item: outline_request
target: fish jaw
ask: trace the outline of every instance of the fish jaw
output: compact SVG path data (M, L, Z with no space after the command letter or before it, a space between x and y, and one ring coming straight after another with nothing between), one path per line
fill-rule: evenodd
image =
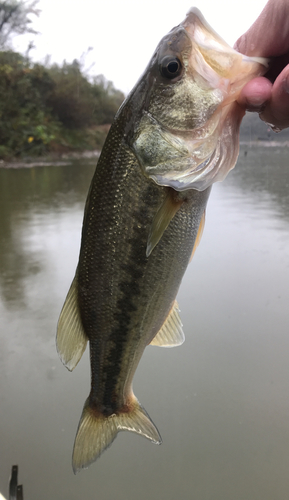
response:
M227 106L221 111L218 124L213 134L208 138L204 140L185 140L184 142L187 146L187 154L176 161L173 170L169 162L158 165L156 169L149 167L147 169L150 173L151 178L159 185L171 187L175 190L180 192L192 189L202 191L206 189L216 182L223 181L229 172L236 164L239 152L239 131L242 119L245 112L235 101L229 106Z
M159 44L155 57L159 68L168 55L177 58L184 67L179 77L166 82L164 80L150 92L150 103L144 111L136 132L132 147L145 174L162 186L167 186L179 191L190 189L204 190L215 182L223 180L236 163L239 150L239 128L245 111L236 103L240 91L249 80L266 72L268 68L268 61L263 58L250 58L239 53L230 47L208 24L198 9L192 8L183 22L169 33Z
M222 93L222 106L225 106L231 102L235 101L244 85L251 79L262 74L269 69L269 60L262 57L249 57L238 52L227 44L213 29L207 22L204 17L198 9L194 7L189 10L185 20L181 24L186 30L192 42L192 49L189 64L195 74L204 80L203 84L208 85L212 88L218 88Z

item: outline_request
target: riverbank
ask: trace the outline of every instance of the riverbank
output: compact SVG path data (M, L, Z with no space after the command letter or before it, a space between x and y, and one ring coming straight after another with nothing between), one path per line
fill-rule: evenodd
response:
M0 168L10 168L12 169L23 168L44 167L52 165L55 166L64 166L70 164L72 161L84 159L86 163L96 163L100 155L100 150L88 151L89 150L80 152L58 153L52 153L48 155L39 157L29 157L18 159L12 159L8 161L0 160Z

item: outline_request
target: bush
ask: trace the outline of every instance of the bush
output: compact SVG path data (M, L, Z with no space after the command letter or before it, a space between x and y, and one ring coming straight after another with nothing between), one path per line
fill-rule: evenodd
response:
M37 64L31 67L24 57L19 54L9 51L7 52L0 52L0 143L12 154L18 154L27 149L33 149L35 142L39 140L44 144L48 144L54 138L58 125L56 121L52 116L47 105L48 100L50 95L53 91L55 85L45 68ZM45 129L45 141L42 140Z
M96 126L111 123L115 114L123 99L124 95L102 76L98 76L91 83L82 72L80 63L75 60L71 65L64 62L62 66L54 65L49 68L39 64L32 64L28 59L12 51L0 52L0 158L17 155L30 154L42 154L52 149L57 149L57 144L71 148L84 149L88 147L92 149L102 145L106 134L105 130Z

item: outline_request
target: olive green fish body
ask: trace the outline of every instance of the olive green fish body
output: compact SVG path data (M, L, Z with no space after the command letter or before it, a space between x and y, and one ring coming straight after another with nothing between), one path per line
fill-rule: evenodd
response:
M168 187L161 187L143 175L135 155L118 133L122 119L121 114L111 129L95 172L86 204L79 261L75 277L59 320L58 333L58 350L68 368L73 369L81 356L88 339L90 344L91 376L91 391L84 408L74 447L73 466L75 471L88 466L110 444L120 430L129 430L138 433L157 443L162 442L158 431L132 392L132 378L145 348L168 322L165 334L174 337L169 340L161 338L155 345L176 345L184 340L175 298L183 276L191 256L210 190L201 191L189 190L179 194ZM175 204L178 208L173 218L152 252L147 257L147 243L156 214L165 203ZM66 351L75 345L71 352ZM79 353L73 358L79 347Z
M90 342L92 377L92 388L90 396L90 405L108 415L118 412L127 402L133 373L146 345L150 343L160 329L172 307L183 275L188 264L210 189L203 192L193 191L182 193L183 202L160 241L148 258L145 254L150 229L156 212L172 189L160 187L143 175L133 153L125 144L115 145L115 152L112 146L116 142L113 128L96 170L87 204L77 276L79 308L84 329Z
M133 376L145 348L148 344L171 347L183 343L184 337L176 297L184 273L203 230L206 205L212 183L223 179L236 162L238 151L238 131L243 112L235 102L242 87L251 77L266 72L265 60L246 58L229 47L208 25L197 9L192 9L183 22L162 39L144 73L117 113L100 156L88 195L84 215L79 263L58 322L57 347L60 357L69 370L73 370L80 359L89 340L91 368L91 390L84 406L74 445L73 468L75 472L90 465L112 442L120 431L127 430L144 436L153 442L160 443L161 439L157 429L133 394L132 387Z

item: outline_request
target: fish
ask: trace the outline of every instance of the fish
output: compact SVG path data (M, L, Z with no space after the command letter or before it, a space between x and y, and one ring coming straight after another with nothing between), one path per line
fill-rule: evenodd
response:
M57 333L57 350L64 365L72 372L90 342L91 389L84 405L75 440L72 463L75 473L93 463L112 443L120 431L134 432L157 444L162 442L159 431L134 394L132 386L133 377L146 346L174 347L183 344L184 335L176 296L184 274L203 232L206 207L212 184L223 180L236 163L239 146L238 131L244 113L235 100L247 81L267 71L268 61L261 58L250 58L235 51L210 27L198 9L192 7L183 22L171 30L159 43L145 71L116 114L100 156L91 184L85 206L80 253L77 269L59 318Z

